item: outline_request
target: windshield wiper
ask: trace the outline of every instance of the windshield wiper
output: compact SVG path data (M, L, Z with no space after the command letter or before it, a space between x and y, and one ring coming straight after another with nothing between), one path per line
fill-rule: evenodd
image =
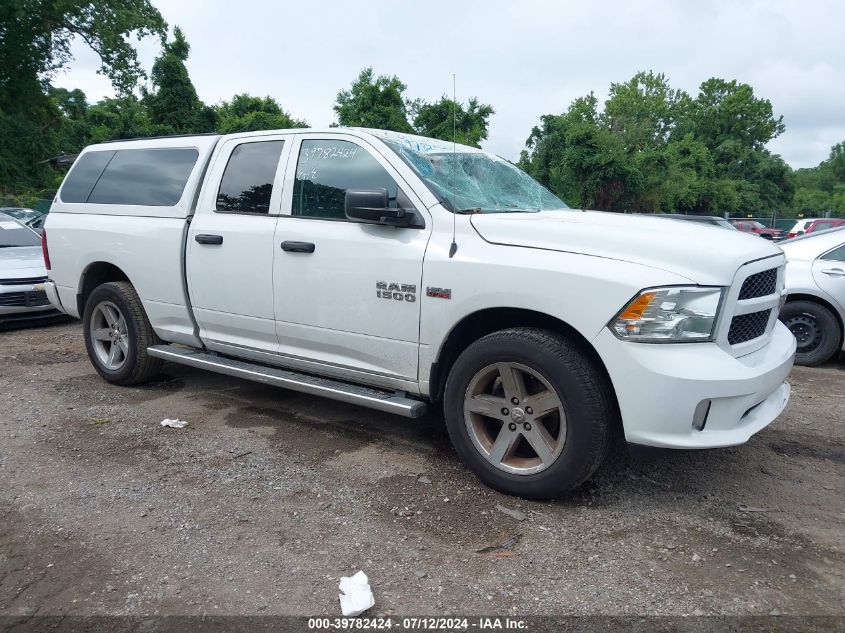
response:
M460 214L474 214L481 213L484 211L478 207L470 208L459 209L454 212Z

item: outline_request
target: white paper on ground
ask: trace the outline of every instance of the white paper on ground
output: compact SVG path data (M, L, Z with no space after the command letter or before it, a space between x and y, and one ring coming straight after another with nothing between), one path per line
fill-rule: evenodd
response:
M374 598L366 575L363 571L359 571L353 577L341 577L339 587L341 593L339 597L343 616L355 616L359 615L374 605Z
M180 429L185 427L187 425L187 421L176 419L165 419L160 422L161 426Z

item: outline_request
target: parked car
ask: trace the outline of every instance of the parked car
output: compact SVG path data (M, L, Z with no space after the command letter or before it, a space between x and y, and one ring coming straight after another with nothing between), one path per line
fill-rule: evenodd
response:
M767 227L761 223L756 221L743 220L739 221L733 221L733 226L739 231L756 234L765 239L772 240L779 240L784 238L784 232L779 229Z
M51 271L47 291L56 306L82 320L86 348L94 368L110 383L128 386L152 379L167 360L415 418L432 406L443 406L447 428L458 455L485 483L501 491L529 498L556 497L588 479L602 461L614 427L621 426L629 443L684 449L742 445L779 415L787 403L796 340L777 319L786 257L777 246L722 229L639 216L573 210L515 166L482 150L439 140L377 130L330 128L318 130L284 130L115 142L87 147L68 173L47 218L43 239Z
M786 282L787 301L780 314L780 318L797 339L796 364L812 366L827 362L841 350L845 350L845 249L845 227L809 234L782 242L780 246L787 255Z
M810 223L805 230L805 234L815 232L822 231L843 226L845 226L845 219L829 218L824 219L817 219Z
M0 207L0 213L11 217L25 224L37 219L44 215L44 213L30 208L12 207Z
M47 273L42 253L40 238L37 233L9 215L0 214L0 324L7 324L23 320L31 320L53 318L60 314L50 303L45 292Z
M787 238L791 238L803 235L809 225L813 222L821 218L805 218L796 221L795 225L789 230L787 234Z
M722 217L714 216L689 215L685 214L667 214L655 214L653 217L674 219L716 226L732 230L736 230L735 226Z

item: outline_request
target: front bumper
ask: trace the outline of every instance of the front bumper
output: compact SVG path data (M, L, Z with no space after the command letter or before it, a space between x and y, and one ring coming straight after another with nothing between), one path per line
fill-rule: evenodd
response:
M47 290L46 283L40 281L36 283L7 283L0 285L0 323L7 323L56 316L56 311L46 295Z
M666 344L648 344L619 341L606 327L593 343L605 363L616 392L627 442L663 448L694 449L715 448L741 444L772 422L785 409L791 390L786 380L792 367L796 346L795 339L786 327L777 322L767 346L737 359L714 343ZM707 412L703 430L696 430L692 424L698 407L700 422L702 410Z

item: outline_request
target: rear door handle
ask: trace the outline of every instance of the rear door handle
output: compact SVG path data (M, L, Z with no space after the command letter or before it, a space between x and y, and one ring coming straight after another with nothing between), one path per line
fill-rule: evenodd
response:
M201 234L197 234L195 237L196 242L202 244L219 245L223 243L223 235Z
M285 241L281 243L281 247L285 252L290 252L313 253L315 250L315 244L310 242L290 241Z
M834 277L845 276L845 270L838 268L834 268L830 269L826 269L821 271L823 273Z

